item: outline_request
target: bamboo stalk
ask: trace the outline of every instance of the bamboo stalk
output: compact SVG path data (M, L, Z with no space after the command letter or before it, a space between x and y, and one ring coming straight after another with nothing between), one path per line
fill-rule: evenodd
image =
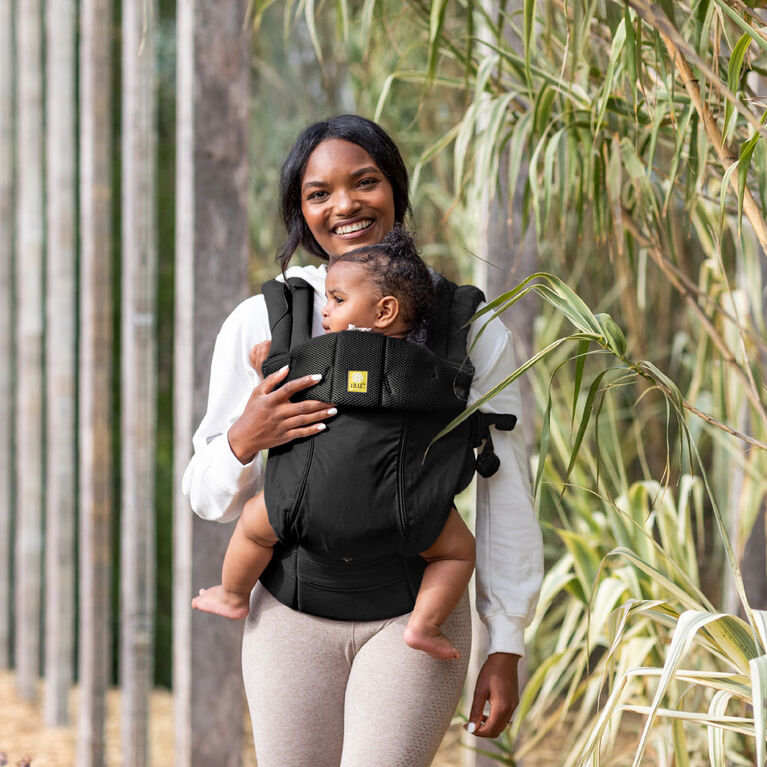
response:
M14 222L13 133L13 85L14 81L12 4L10 0L0 0L0 356L6 360L14 360L12 307L13 303L13 271L12 267ZM11 593L10 569L12 560L11 523L13 504L13 365L0 365L0 563L0 664L0 668L8 668L10 664L10 615Z
M153 646L155 590L154 464L156 409L156 286L157 264L155 198L155 83L154 0L122 4L123 61L122 200L122 410L121 623L122 749L124 762L134 767L149 765L149 700L153 678Z
M15 635L16 684L19 696L30 701L36 699L39 674L42 553L43 456L42 452L43 382L43 164L42 16L40 0L29 0L16 6L18 66L17 83L18 130L17 137L18 166L17 183L17 265L16 275L17 297L17 416L16 425L18 509L16 530Z
M80 442L80 595L79 652L80 697L77 752L77 767L102 767L104 763L104 731L106 690L109 682L110 634L110 587L111 565L110 535L112 467L111 454L112 315L111 284L111 75L112 4L110 0L81 0L80 89L80 170L81 230L79 438Z
M76 429L76 329L77 323L76 284L75 63L75 10L73 0L48 0L46 10L46 73L47 245L46 397L47 401L46 447L46 630L44 716L49 726L62 726L68 723L68 697L74 674L75 557Z

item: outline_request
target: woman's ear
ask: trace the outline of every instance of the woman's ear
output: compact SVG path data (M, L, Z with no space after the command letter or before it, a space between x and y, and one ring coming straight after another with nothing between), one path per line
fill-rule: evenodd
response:
M381 329L389 327L397 318L399 314L399 304L398 300L395 296L389 295L380 299L376 308L376 318L374 326Z

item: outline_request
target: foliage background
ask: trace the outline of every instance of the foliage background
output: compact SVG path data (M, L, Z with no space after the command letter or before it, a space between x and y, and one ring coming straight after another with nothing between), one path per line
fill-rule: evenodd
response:
M757 3L719 0L650 3L597 0L518 2L325 1L253 4L251 284L253 291L276 270L272 258L281 238L276 199L280 163L302 125L331 113L356 112L377 118L394 136L413 175L414 226L427 261L456 280L472 280L490 214L507 220L506 238L495 246L515 254L522 228L536 231L538 271L556 274L561 282L538 279L537 295L506 295L532 306L533 350L550 349L528 373L528 410L536 415L531 467L537 483L536 505L544 529L548 574L530 641L531 682L523 702L527 744L503 747L523 754L565 717L573 734L568 760L586 759L603 733L607 745L615 732L596 716L597 702L608 704L647 714L651 702L670 710L648 741L658 764L688 752L690 765L714 759L725 729L728 751L745 763L754 763L754 739L742 736L746 724L721 720L722 715L747 718L763 690L749 675L753 661L766 652L758 608L767 607L764 512L767 486L765 392L765 212L767 208L767 143L763 126L767 96L767 19ZM173 11L161 3L159 180L161 360L172 359ZM157 680L170 676L170 486L170 370L161 365L158 483L158 597ZM624 674L637 667L659 669L669 661L673 635L692 642L678 659L690 673L670 679L666 698L656 672ZM686 609L709 615L721 609L732 618L687 629ZM700 680L711 674L731 674L719 687ZM742 564L749 596L739 579Z

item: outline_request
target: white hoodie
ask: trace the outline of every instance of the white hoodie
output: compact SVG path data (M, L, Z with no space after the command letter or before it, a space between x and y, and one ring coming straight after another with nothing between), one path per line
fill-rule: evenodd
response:
M527 471L523 430L518 428L511 432L493 431L494 450L501 462L500 470L488 480L477 476L476 531L476 569L477 609L489 632L489 652L524 653L523 630L533 617L542 578L542 539L534 513ZM257 294L238 305L225 321L217 337L212 360L207 411L193 438L194 454L183 476L182 487L196 513L204 519L228 522L240 515L244 502L263 489L264 463L260 454L243 466L231 451L227 436L228 429L240 417L252 391L262 380L249 363L250 348L271 337L264 297ZM487 326L470 353L475 372L468 400L470 405L516 368L510 334L501 321L495 318ZM312 336L322 335L321 311L325 303L324 289L326 266L289 267L287 276L304 278L315 290ZM488 413L512 413L523 417L518 387L512 383L481 408ZM478 327L469 330L468 345L474 343Z

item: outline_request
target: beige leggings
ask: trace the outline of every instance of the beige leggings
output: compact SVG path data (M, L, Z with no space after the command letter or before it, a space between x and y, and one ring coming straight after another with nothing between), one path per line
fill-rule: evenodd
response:
M242 662L244 682L251 714L258 767L429 767L455 712L467 668L471 642L469 596L465 595L441 629L461 652L460 660L440 661L407 646L401 636L410 614L383 621L355 622L329 620L297 612L279 603L259 583L253 591L243 639Z

